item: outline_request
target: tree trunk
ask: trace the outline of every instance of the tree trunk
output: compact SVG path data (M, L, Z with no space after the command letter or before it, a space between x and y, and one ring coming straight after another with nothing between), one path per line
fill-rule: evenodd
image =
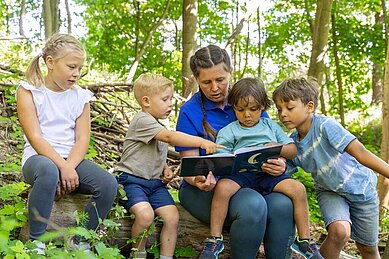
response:
M128 83L132 83L140 60L147 47L148 44L157 28L160 26L166 17L170 4L171 0L167 0L165 7L161 16L159 19L149 31L142 45L136 55L135 59L130 68L129 71L126 81Z
M183 16L182 39L182 95L186 98L191 94L197 91L195 83L191 76L192 74L190 67L190 57L194 54L196 47L197 49L196 42L197 16L198 14L198 0L183 0L183 7L182 16Z
M329 22L331 11L332 4L332 0L317 0L317 4L315 17L313 39L312 49L309 68L308 72L308 76L311 76L317 79L318 84L321 86L322 82L324 67L324 59L327 49L328 36L329 28Z
M383 92L383 79L382 81L383 75L383 67L380 65L375 63L373 64L372 77L372 99L371 103L374 104L378 104L382 102L383 96L382 98Z
M258 42L257 46L258 52L258 66L257 71L259 79L260 78L262 78L262 48L261 35L261 31L260 14L260 10L258 6L257 11L257 18L258 36Z
M381 153L381 157L384 161L389 162L389 50L389 40L388 42L387 55L386 60L385 71L384 86L383 90L382 119L382 132ZM387 207L389 199L389 180L381 175L379 175L378 182L378 193L380 201L380 218L382 218L383 214L387 211Z
M65 0L65 4L67 16L67 24L68 30L67 30L70 35L72 32L72 22L70 9L69 4L69 0Z
M237 24L234 30L228 40L225 46L226 49L229 46L234 44L237 39L243 28L244 23L248 21L251 17L254 12L256 11L260 4L260 1L258 1L258 2L256 5L252 6L248 12L244 14L243 18ZM236 17L238 21L239 6L237 1L237 8L236 6L237 15Z
M45 38L46 40L52 35L59 30L59 7L58 9L59 0L44 0L43 3L43 17L45 32Z
M21 3L21 8L19 18L19 34L24 37L25 37L24 30L24 20L26 8L25 6L26 4L25 0L22 0Z
M313 39L314 29L313 22L310 14L309 7L311 5L308 0L304 0L304 7L305 15L312 37Z
M334 11L331 16L332 28L333 48L333 53L335 61L336 76L338 88L338 96L339 110L340 120L342 125L345 126L344 104L343 99L343 88L341 72L340 64L338 55L337 44L337 39L336 22L335 11Z
M372 77L372 104L378 104L382 102L383 80L383 69L382 65L375 62L374 62L373 66ZM384 22L385 14L384 15L385 9L385 5L381 0L381 10L375 13L375 24L378 29L377 33L383 33L383 35L385 39L386 30Z

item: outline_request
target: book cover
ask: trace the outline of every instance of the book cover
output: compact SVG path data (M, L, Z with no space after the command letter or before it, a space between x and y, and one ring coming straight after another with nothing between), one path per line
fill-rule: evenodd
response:
M250 147L238 149L232 154L222 153L204 156L184 157L181 162L180 176L186 176L207 175L209 171L212 171L215 176L229 175L235 172L256 171L260 173L262 164L271 158L278 158L280 154L283 145L277 145L273 146Z

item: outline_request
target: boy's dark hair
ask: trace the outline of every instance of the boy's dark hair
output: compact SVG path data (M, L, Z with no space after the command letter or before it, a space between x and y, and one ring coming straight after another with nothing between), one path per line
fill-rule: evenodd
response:
M303 78L295 79L287 79L282 82L279 86L277 86L273 93L273 100L275 102L277 98L285 102L294 101L300 99L303 104L306 104L311 101L315 103L315 107L317 107L319 94L319 88L317 82L315 78L310 77L307 79Z
M265 87L263 81L258 78L243 78L234 84L228 96L228 101L234 108L238 104L239 100L243 99L247 103L249 102L249 98L251 95L260 107L264 110L269 109L271 102L266 93Z

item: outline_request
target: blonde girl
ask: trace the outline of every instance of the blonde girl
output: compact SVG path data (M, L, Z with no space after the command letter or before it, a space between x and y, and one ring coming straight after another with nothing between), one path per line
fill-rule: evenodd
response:
M112 206L117 191L117 183L114 177L93 162L83 159L87 152L90 136L90 111L89 102L93 95L90 91L76 86L85 58L85 51L81 43L71 35L58 33L49 38L41 52L31 62L26 72L27 82L21 82L17 90L17 109L19 120L25 136L25 144L22 159L22 172L26 182L32 186L29 198L28 206L30 227L29 237L33 240L38 239L46 231L47 223L38 220L38 216L49 219L55 196L60 196L66 193L76 192L93 194L85 209L89 217L86 227L94 230L98 225L98 218L105 218ZM39 64L41 58L47 67L47 75L42 74ZM76 238L70 241L77 248L81 241ZM44 244L38 242L39 253L44 253Z

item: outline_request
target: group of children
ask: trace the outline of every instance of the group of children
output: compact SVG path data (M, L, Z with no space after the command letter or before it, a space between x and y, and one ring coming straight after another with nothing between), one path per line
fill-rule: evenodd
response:
M279 125L270 119L261 117L261 113L270 107L270 100L267 96L263 82L259 79L245 78L234 84L228 95L228 101L234 110L237 120L219 131L216 142L166 129L159 120L167 118L173 108L173 83L163 76L147 73L141 75L134 83L134 95L141 108L131 121L124 141L123 152L116 170L117 182L123 186L127 197L121 204L136 217L131 232L132 238L136 238L151 226L156 214L162 218L163 224L160 236L160 258L173 258L177 237L179 214L174 202L165 186L174 176L166 162L168 145L177 146L199 147L209 154L216 152L232 152L240 147L282 144L281 156L310 173L314 179L317 198L328 233L319 251L310 236L307 199L304 186L286 174L272 175L265 172L254 172L236 173L219 179L216 186L211 209L210 235L205 242L216 244L219 248L216 254L205 246L199 258L216 258L223 249L222 229L228 208L229 200L240 188L249 187L264 195L273 192L283 193L291 199L294 207L294 217L298 234L291 248L306 258L338 258L341 250L350 237L354 239L363 258L379 258L378 247L378 199L376 191L376 176L373 170L389 178L389 165L365 149L357 139L332 118L315 113L319 92L315 82L304 78L284 80L275 90L272 95L281 123L289 130L294 130L289 138ZM18 115L26 138L26 144L23 159L23 173L26 179L34 187L29 199L30 223L30 239L36 239L45 231L46 225L35 218L33 211L38 211L44 218L49 218L54 196L75 191L93 192L92 200L86 209L90 217L88 228L96 228L97 222L93 206L94 201L99 216L104 218L112 205L116 192L117 184L113 177L96 165L83 159L88 147L90 130L89 109L90 92L76 86L85 57L83 49L78 41L66 34L57 34L49 39L43 52L33 60L34 67L29 69L27 75L28 83L21 84L17 92ZM137 258L146 258L145 239L137 238L132 257ZM43 76L36 64L42 57L48 68L47 76ZM83 240L76 240L75 244L81 244ZM42 197L41 193L49 194Z

